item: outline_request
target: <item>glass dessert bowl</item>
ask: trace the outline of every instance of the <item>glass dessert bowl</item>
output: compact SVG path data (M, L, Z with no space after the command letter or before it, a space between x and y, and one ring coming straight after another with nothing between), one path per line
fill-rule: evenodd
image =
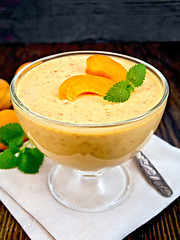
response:
M58 54L46 57L36 61L26 66L13 78L10 89L12 102L21 124L28 137L33 141L37 148L49 158L57 163L50 172L48 180L49 188L54 197L61 203L66 206L75 210L90 212L97 212L109 209L117 205L125 200L130 190L131 180L127 171L122 165L122 163L132 158L146 145L155 131L162 117L166 104L169 90L167 82L163 75L156 69L152 66L140 60L127 56L119 54L105 52L91 51L77 51ZM126 120L107 122L109 123L77 123L54 119L33 110L23 102L18 91L18 87L25 75L36 67L46 63L46 65L54 59L62 59L67 56L90 55L93 54L103 54L109 56L123 59L137 63L141 63L145 65L148 72L155 77L160 84L162 89L162 95L156 105L144 113L132 118ZM32 101L37 101L33 98Z

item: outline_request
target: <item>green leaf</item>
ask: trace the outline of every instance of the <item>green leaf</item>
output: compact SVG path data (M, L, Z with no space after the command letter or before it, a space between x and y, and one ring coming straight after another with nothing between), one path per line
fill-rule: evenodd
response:
M138 87L142 85L145 78L146 70L145 66L142 64L137 64L135 65L129 69L129 70L126 77L126 81L131 82L134 87Z
M8 146L8 143L4 140L2 138L0 134L0 143L2 143L6 146Z
M124 102L128 100L130 96L130 92L128 88L127 89L128 85L128 82L124 81L120 81L122 82L119 82L112 86L104 97L104 99L109 101L112 102Z
M17 159L16 157L10 149L7 149L3 151L0 155L0 168L3 169L8 169L13 168L17 166Z
M39 169L43 161L44 155L36 148L34 148L32 149L27 147L21 151L17 159L18 159L18 169L25 173L31 174L35 174L35 173L39 172Z
M127 89L131 92L134 92L135 91L133 86L132 85L128 85Z
M0 136L1 142L2 142L9 146L11 144L18 146L21 146L23 142L24 138L24 132L20 124L18 123L10 123L6 125L1 127L0 130Z
M21 150L20 149L19 147L15 145L10 143L9 146L10 149L12 153L16 154L17 153Z

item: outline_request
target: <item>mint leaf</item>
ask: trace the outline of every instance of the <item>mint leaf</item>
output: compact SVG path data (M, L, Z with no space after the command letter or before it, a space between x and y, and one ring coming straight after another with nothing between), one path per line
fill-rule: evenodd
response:
M35 173L39 172L39 169L43 161L44 155L36 148L31 149L31 148L26 147L26 148L22 150L17 158L18 162L18 169L25 173L31 174L35 174Z
M8 143L4 140L2 138L0 134L0 143L2 143L6 146L8 146Z
M104 97L104 99L112 102L124 102L128 100L130 96L130 90L128 89L128 85L129 85L127 81L122 81L120 82L119 82L112 86L109 90Z
M131 82L134 87L138 87L142 85L145 78L146 70L145 66L142 64L137 64L135 65L129 69L129 70L126 77L126 81Z
M1 127L0 130L0 135L1 143L2 141L5 145L9 145L12 144L17 146L21 146L23 142L24 138L24 132L20 124L18 123L10 123L6 125Z
M9 144L9 147L12 153L16 154L17 153L20 151L20 148L17 146L13 144Z
M17 166L17 159L13 152L9 149L5 150L0 154L0 168L3 169L8 169L13 168Z
M135 91L133 86L132 85L128 85L127 88L130 92L134 92Z

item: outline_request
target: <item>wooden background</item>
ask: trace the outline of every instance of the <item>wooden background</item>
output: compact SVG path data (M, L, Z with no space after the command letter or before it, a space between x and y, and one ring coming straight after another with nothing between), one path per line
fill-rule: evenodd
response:
M170 94L165 113L156 134L171 144L177 147L180 147L180 60L179 56L180 48L180 42L172 43L173 42L159 43L126 43L116 42L89 44L81 42L70 44L65 44L61 43L53 44L22 44L18 43L10 44L0 44L0 78L4 78L10 82L17 68L23 63L28 61L32 61L44 56L60 52L76 50L103 50L126 54L139 58L153 65L163 73L167 79L170 87ZM180 240L180 198L178 198L168 207L158 215L125 238L125 240ZM2 203L0 203L0 240L27 240L30 239Z
M0 0L0 43L12 42L31 43L67 43L81 41L91 42L128 41L134 41L138 42L149 41L180 41L180 0L90 0Z

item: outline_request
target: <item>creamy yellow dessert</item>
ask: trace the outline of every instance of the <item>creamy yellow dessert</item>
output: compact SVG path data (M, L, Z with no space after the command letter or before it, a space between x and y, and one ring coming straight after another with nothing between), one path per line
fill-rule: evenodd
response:
M70 76L81 74L86 74L85 72L87 55L75 55L52 60L41 64L25 74L19 83L17 91L18 96L25 105L33 111L46 117L65 122L84 124L94 124L111 123L129 119L140 115L148 111L158 103L162 97L163 93L162 84L156 76L147 70L146 79L141 87L135 89L129 100L123 103L113 103L103 100L103 98L93 94L83 94L74 101L62 100L58 99L58 90L61 83ZM113 58L119 62L127 69L128 69L136 63L120 58Z
M40 150L53 160L61 164L83 170L90 171L120 164L131 157L144 146L156 129L159 123L165 107L165 103L159 107L149 115L138 120L122 124L122 121L128 120L139 116L146 113L158 104L162 98L164 91L164 86L159 76L147 68L146 78L142 86L135 89L128 101L121 103L114 103L104 100L103 97L93 94L83 94L79 96L73 101L59 99L58 94L59 85L69 77L81 74L85 74L86 60L91 55L85 54L72 54L72 55L55 58L44 62L33 68L21 76L16 86L16 92L19 99L28 109L44 117L38 117L30 113L23 111L15 105L14 106L23 127L27 134L35 143ZM136 63L122 57L111 57L116 61L122 64L127 70ZM64 122L69 124L62 124Z

